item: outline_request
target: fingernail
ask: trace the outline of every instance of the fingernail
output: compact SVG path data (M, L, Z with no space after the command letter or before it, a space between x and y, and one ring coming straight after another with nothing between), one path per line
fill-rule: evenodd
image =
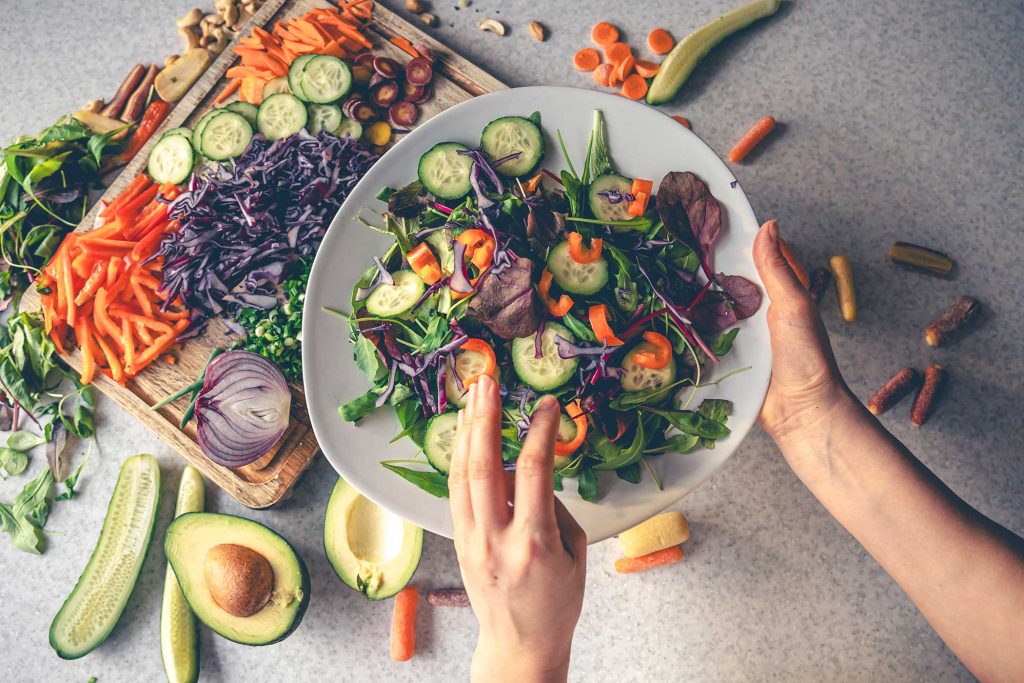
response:
M773 219L767 222L764 227L765 227L769 235L773 240L777 240L779 236L779 228L777 220Z
M550 411L558 411L558 403L556 398L551 395L546 395L542 398L538 408L539 410Z

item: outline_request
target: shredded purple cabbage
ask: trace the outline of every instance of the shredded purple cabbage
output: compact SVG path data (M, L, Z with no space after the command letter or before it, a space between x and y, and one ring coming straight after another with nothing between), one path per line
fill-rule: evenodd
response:
M596 194L605 198L610 204L617 204L625 201L630 202L635 201L635 196L630 193L623 193L617 190L613 189L611 190L600 191Z

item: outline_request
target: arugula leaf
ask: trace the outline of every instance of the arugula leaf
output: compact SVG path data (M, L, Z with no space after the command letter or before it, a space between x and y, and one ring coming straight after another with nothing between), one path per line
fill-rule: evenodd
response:
M0 448L0 478L5 479L11 476L16 476L22 473L27 468L28 462L28 457L24 452L10 448Z
M711 350L716 356L720 358L727 354L731 350L734 341L739 332L739 327L735 327L722 332L715 337L709 344Z
M24 430L19 430L11 433L8 437L7 444L8 448L18 451L27 451L39 445L46 443L46 438Z
M431 495L441 498L448 498L448 485L446 476L436 471L429 471L415 470L385 462L380 462L384 468L401 476L408 481Z
M728 417L732 410L733 405L731 401L724 399L704 399L698 408L698 412L705 417L725 425L727 422Z
M371 382L376 382L386 375L388 371L381 360L376 347L371 340L362 334L358 334L355 339L354 344L354 355L356 366L369 378Z
M596 337L588 326L577 318L570 312L563 317L561 321L578 340L590 342L596 342Z
M617 469L631 465L638 461L642 456L645 444L644 429L644 421L642 418L637 420L634 438L628 447L620 447L608 440L606 436L600 434L593 440L592 445L604 461L594 466L594 470L606 470Z
M639 484L641 477L641 464L637 462L630 465L615 470L617 477L632 484Z
M91 131L87 128L77 119L71 116L67 116L44 130L38 137L38 144L44 144L55 142L69 142L87 138L92 135Z
M598 482L597 477L592 468L588 466L584 466L580 471L578 479L578 492L581 498L586 501L592 501L596 499L598 494Z
M25 185L27 190L31 193L33 188L41 181L57 172L62 166L65 159L70 156L72 152L68 151L35 163L25 179Z
M664 387L634 392L623 392L614 397L609 403L610 409L620 412L627 412L646 405L661 403L671 395L671 389L686 383L692 383L691 378L684 378Z

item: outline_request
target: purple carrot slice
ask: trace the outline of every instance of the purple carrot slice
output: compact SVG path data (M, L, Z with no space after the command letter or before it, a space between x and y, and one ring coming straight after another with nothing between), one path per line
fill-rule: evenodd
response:
M426 85L432 80L433 74L433 70L429 61L421 57L411 60L406 66L405 72L407 81L414 85Z
M388 107L398 99L399 92L399 88L396 83L388 81L379 84L375 87L371 89L371 93L374 103L382 107Z
M362 124L374 121L377 117L377 113L374 107L368 103L361 101L352 108L352 113L350 117Z
M410 101L414 101L418 98L422 96L425 90L425 86L414 85L405 81L402 85L402 91L403 99Z
M419 108L414 104L408 101L401 101L390 106L388 113L389 120L393 126L399 128L413 125L419 119Z
M389 79L393 79L397 78L400 72L400 65L394 60L387 57L374 57L372 64L374 70L383 77Z
M422 94L414 99L407 97L406 99L414 104L418 105L423 104L427 102L431 99L433 92L433 87L429 86L423 86L423 90Z
M364 52L355 57L353 61L353 65L358 66L366 66L372 68L375 57L371 52Z

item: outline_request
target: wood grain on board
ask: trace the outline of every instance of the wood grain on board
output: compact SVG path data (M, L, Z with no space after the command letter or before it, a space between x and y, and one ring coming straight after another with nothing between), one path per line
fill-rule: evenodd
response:
M247 507L264 508L279 503L319 451L308 417L302 384L291 384L293 400L289 428L273 449L258 460L242 468L230 469L214 464L202 452L197 444L194 419L184 430L177 428L188 401L184 398L155 412L150 408L163 397L193 382L202 370L213 348L226 348L237 341L218 320L210 320L204 335L183 342L175 364L155 363L122 386L99 373L94 385L153 431L207 477ZM430 48L438 58L433 82L434 97L421 107L421 122L473 96L505 88L504 84L379 4L375 8L370 31L375 43L374 54L384 54L404 64L410 57L387 40L397 36ZM160 128L107 189L102 198L107 203L117 196L137 174L144 171L150 148L167 129L193 125L213 104L214 97L228 84L223 74L237 61L231 43L175 107ZM267 0L240 35L248 35L253 25L265 27L277 21L299 16L314 8L330 6L322 0ZM98 202L75 230L91 231L100 208ZM31 288L22 302L25 310L39 309L39 298ZM80 369L81 357L76 350L66 359L73 368Z

